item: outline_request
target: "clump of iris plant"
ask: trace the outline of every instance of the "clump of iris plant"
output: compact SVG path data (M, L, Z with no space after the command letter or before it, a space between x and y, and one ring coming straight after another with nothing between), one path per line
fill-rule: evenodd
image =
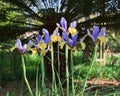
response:
M49 43L57 42L59 43L61 50L66 43L71 49L78 45L79 44L80 44L84 45L85 48L85 42L84 44L83 42L85 38L86 37L84 37L78 41L77 42L78 38L78 32L76 28L77 24L77 22L75 21L71 22L69 28L66 20L63 16L60 21L60 25L59 23L57 23L57 27L56 28L51 36L49 35L49 31L47 29L43 28L42 31L43 35L41 36L39 33L36 37L36 40L37 44L30 40L28 43L29 44L24 44L24 46L22 46L22 44L20 40L21 39L17 39L15 46L12 49L11 47L12 52L16 47L18 49L21 54L25 54L26 52L30 50L34 53L40 52L42 55L46 55L44 54L50 49L50 45L52 45ZM60 32L58 31L62 30L62 36L60 36ZM33 46L36 48L31 48L31 46ZM84 49L83 47L82 49Z
M45 53L49 50L51 45L50 44L50 43L57 42L59 43L61 50L65 44L69 46L71 49L75 49L78 45L81 45L83 50L84 48L85 50L85 46L86 46L84 42L82 41L84 41L86 36L88 35L89 36L92 38L95 43L98 43L98 41L105 42L103 43L107 42L107 38L105 37L106 31L105 33L106 29L105 27L100 28L102 29L100 30L98 26L94 26L93 28L93 32L90 32L89 28L87 31L87 35L86 34L83 38L79 39L78 38L78 30L76 29L77 23L76 21L71 22L69 28L67 22L67 21L63 16L60 21L61 22L56 24L57 26L52 35L50 37L49 32L47 29L43 28L42 31L43 35L41 36L39 33L36 37L37 44L30 40L27 44L22 45L21 40L19 39L17 39L15 46L11 48L12 52L16 47L18 49L21 54L25 54L26 52L30 50L34 53L40 52L41 54L45 55ZM60 30L62 30L62 35L60 35ZM31 48L31 46L33 46L36 48Z
M23 55L24 54L29 50L30 50L32 42L31 40L26 44L22 45L22 43L20 39L17 39L15 45L16 46L13 46L10 50L12 51L17 48L19 52Z
M47 29L43 28L42 31L43 34L42 37L39 33L36 37L36 40L37 44L30 40L26 45L25 43L23 47L22 44L20 40L21 39L17 39L15 46L12 49L11 47L12 52L16 47L18 49L21 54L25 54L26 52L30 50L34 53L40 52L42 55L46 55L45 54L49 49L50 51L51 43L53 43L58 42L60 46L61 50L65 44L69 46L70 49L75 49L76 47L76 50L78 45L82 46L82 50L85 49L86 46L84 42L86 36L88 35L89 36L92 38L95 43L98 43L98 41L105 42L103 43L107 42L107 38L105 36L106 32L105 34L106 29L107 28L103 27L102 26L101 31L98 26L94 26L93 28L93 32L91 33L89 29L87 31L87 35L86 34L83 38L78 39L78 32L76 28L77 24L77 22L75 21L71 22L69 28L68 26L67 21L63 16L60 21L61 22L56 24L57 26L52 35L50 37L49 32ZM60 30L62 30L62 35L60 35ZM33 46L36 48L31 48L31 46Z
M11 48L11 51L13 51L16 47L22 55L20 56L22 56L23 74L24 78L30 94L33 96L33 93L28 82L26 74L26 70L24 58L24 54L28 52L28 51L32 51L33 55L34 54L40 53L41 67L42 85L41 83L43 90L43 95L46 96L46 91L45 76L44 59L45 54L49 51L51 51L51 58L52 74L53 78L52 79L52 91L55 92L53 91L57 92L57 89L55 80L54 66L57 60L58 65L58 73L61 74L60 72L65 72L60 70L65 68L60 67L59 69L60 65L59 65L60 63L63 64L60 62L59 63L60 57L65 58L65 63L67 63L62 65L66 65L65 69L66 71L67 90L67 96L69 96L69 79L68 77L70 76L69 71L69 66L68 64L70 64L71 68L71 72L72 90L72 96L75 96L74 81L74 71L73 54L73 50L84 50L86 46L84 42L85 38L88 36L90 36L96 44L97 46L99 40L100 41L103 43L107 42L107 38L106 40L105 35L106 28L104 27L101 28L101 31L98 26L94 26L93 28L93 32L91 34L90 30L87 30L87 34L84 37L80 38L78 36L78 32L80 32L76 29L77 23L76 21L71 22L69 26L68 27L67 20L63 17L62 17L59 23L56 24L57 26L54 31L53 34L50 35L48 30L44 28L42 30L42 35L38 34L37 35L35 39L36 39L34 43L31 39L27 44L22 45L22 43L20 39L17 39L14 47ZM58 44L57 57L56 55L54 56L54 44L51 43L55 43ZM63 49L65 53L64 57L61 57L64 55L61 55L59 51L62 51L58 49L60 48ZM35 76L37 77L36 84L36 90L38 91L38 85L39 85L37 81L38 81L38 75ZM83 89L85 88L86 84L85 84ZM64 49L63 46L65 45L66 45ZM94 63L94 60L92 64L91 67ZM37 95L39 92L36 92ZM55 57L56 56L57 59L55 59ZM70 56L70 60L69 62L69 58ZM70 48L70 51L67 51L69 50ZM69 53L70 52L70 55ZM39 68L38 69L39 71Z

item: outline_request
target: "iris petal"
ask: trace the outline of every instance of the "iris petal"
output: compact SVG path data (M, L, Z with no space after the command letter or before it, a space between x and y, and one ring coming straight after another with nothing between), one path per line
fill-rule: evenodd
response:
M47 29L43 28L42 31L43 35L44 33L45 38L44 39L44 43L47 43L51 40L50 39L49 33Z
M15 46L18 48L22 48L22 45L20 39L17 39Z
M100 30L99 36L105 37L106 28L104 27L102 27L101 32Z
M96 41L98 37L99 31L99 27L98 26L94 26L93 29L93 37L94 41Z
M68 41L69 41L69 38L67 33L65 32L63 32L62 35L63 40Z
M62 29L63 27L66 32L67 29L67 22L65 18L63 17L62 16L60 23L62 27Z
M36 37L37 42L40 43L42 38L41 39L41 35L39 33Z
M63 32L62 37L64 41L65 39L65 41L70 47L74 47L76 44L77 39L78 35L72 35L72 39L67 36L69 35L65 32Z
M72 35L72 40L73 42L72 46L73 48L76 44L78 35L74 35L73 37Z
M23 47L21 42L20 39L17 39L16 44L15 45L17 49L18 47L18 49L22 55L23 54L26 52L26 49Z
M70 27L74 27L74 29L77 25L77 22L75 21L73 21L70 25Z
M37 47L37 44L36 44L31 40L30 39L27 45L27 49L29 49L33 46Z

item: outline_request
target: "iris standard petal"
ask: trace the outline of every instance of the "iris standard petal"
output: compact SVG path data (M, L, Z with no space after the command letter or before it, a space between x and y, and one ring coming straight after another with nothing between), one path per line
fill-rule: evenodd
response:
M21 54L24 54L26 51L27 50L23 47L20 39L17 39L16 44L15 43L16 48L20 51Z
M19 49L25 49L23 47L20 39L17 39L15 46Z
M75 21L73 21L70 25L70 27L74 27L74 29L77 25L77 22Z
M42 38L41 39L41 35L39 33L36 37L37 43L40 43Z
M35 43L31 40L29 40L28 43L28 45L33 45Z
M42 34L43 33L45 37L44 38L44 43L48 43L50 40L50 38L49 33L47 29L43 28L42 30Z
M96 41L98 37L99 31L99 27L98 26L94 26L93 29L93 37L94 41Z
M99 36L105 37L106 32L106 28L104 27L102 27L101 32L100 30Z
M65 30L63 31L67 31L67 22L65 18L63 16L60 21L61 27Z

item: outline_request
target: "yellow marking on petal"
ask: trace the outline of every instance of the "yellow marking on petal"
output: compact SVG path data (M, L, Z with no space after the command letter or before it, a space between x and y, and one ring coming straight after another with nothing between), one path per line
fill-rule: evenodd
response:
M10 51L13 52L16 48L16 46L12 46L14 47L10 48Z
M101 36L100 38L99 36L99 40L104 43L105 43L109 40L106 38Z
M56 41L60 42L61 41L61 37L59 36L52 35L51 38L52 43L53 42L58 42Z
M42 50L46 50L44 49L48 46L44 43L43 42L39 43L38 47Z
M41 49L40 52L43 56L44 54L47 46L48 45L42 42L40 43L39 43L38 47Z
M77 29L76 29L73 27L69 27L68 30L68 32L72 34L72 35L76 35L77 33Z
M66 42L62 41L59 43L60 49L64 49L63 48L65 44L65 43Z
M57 37L54 35L51 36L51 41L53 42L57 42Z
M32 55L37 54L37 50L33 48L30 49L32 53Z
M62 40L60 36L57 36L57 41L60 42L62 41L60 40Z
M86 44L84 42L80 42L81 44L82 49L83 51L86 47Z

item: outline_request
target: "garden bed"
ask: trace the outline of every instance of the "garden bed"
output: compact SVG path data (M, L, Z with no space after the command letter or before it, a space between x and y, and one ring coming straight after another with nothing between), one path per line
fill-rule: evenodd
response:
M101 91L109 90L109 92L112 92L117 90L120 89L120 82L119 82L115 80L111 80L96 78L94 78L88 81L87 82L88 88L87 86L86 91L91 91L93 93L97 92L96 91L96 90ZM5 81L4 86L0 86L0 96L6 96L7 92L10 92L8 93L13 95L11 96L19 96L20 95L21 87L21 81L14 81L10 82L6 82ZM23 91L24 96L28 96L27 88L24 86L23 85L24 90ZM32 86L36 85L35 84L35 81L31 81ZM78 79L77 81L76 79L75 83L79 83Z

